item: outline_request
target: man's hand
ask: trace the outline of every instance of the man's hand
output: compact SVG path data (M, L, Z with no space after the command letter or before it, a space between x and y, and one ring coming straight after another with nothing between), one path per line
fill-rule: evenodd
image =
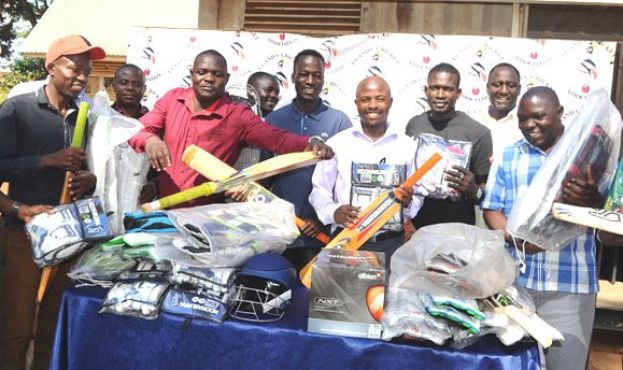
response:
M303 233L305 235L312 238L316 237L322 230L322 224L316 219L302 219L306 222L301 230Z
M41 156L39 163L40 168L53 168L63 170L75 171L81 168L86 158L86 155L84 150L77 148L65 148L53 153Z
M604 200L603 196L598 192L597 184L592 175L592 166L589 165L585 167L584 176L579 176L570 180L562 190L563 198L563 202L574 205L586 207L599 208L603 207Z
M334 153L331 147L320 141L312 138L309 143L305 149L305 151L311 151L318 157L325 159L329 159L333 157Z
M602 242L605 245L611 247L623 247L623 236L604 231L605 230L598 230L598 235L597 233L598 240Z
M463 194L470 199L477 201L479 200L477 196L479 186L476 183L476 179L474 173L458 165L452 165L453 170L447 170L446 172L447 176L445 178L448 182L448 187L452 188L458 191Z
M225 195L230 198L236 202L243 202L246 200L247 196L247 190L246 186L242 185L240 185L230 189L229 189L225 191Z
M349 205L341 205L334 213L334 219L337 224L342 225L346 227L352 227L359 216L360 208Z
M404 234L403 239L405 242L410 240L413 235L415 234L416 230L416 229L411 220L407 219L404 224Z
M151 166L158 171L161 171L171 166L171 160L170 153L168 147L164 141L157 136L151 136L146 140L145 147L145 152L147 156Z
M85 195L93 191L96 187L97 179L95 175L85 170L79 170L72 176L68 185L70 189L70 192L72 200L76 200L81 198Z
M26 223L29 223L33 217L41 213L46 213L50 214L54 213L53 207L49 205L36 205L32 206L26 205L21 205L19 209L17 216L18 218Z
M147 203L155 199L157 195L157 191L155 183L154 183L150 181L143 185L140 192L139 200L139 204L142 204Z
M409 187L407 187L402 184L395 188L395 189L397 197L403 207L409 207L410 204L412 200L413 193L413 189Z

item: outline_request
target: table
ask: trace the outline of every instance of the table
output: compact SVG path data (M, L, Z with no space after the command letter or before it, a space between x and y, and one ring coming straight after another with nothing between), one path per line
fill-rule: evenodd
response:
M94 287L71 287L64 292L56 332L50 369L115 369L182 369L362 369L459 369L463 370L490 369L538 369L540 363L537 345L523 342L507 349L493 337L487 337L461 351L422 343L386 342L375 340L330 336L306 332L308 292L305 288L298 288L286 317L280 321L269 324L246 323L229 319L222 324L196 319L184 326L185 318L162 312L157 320L151 321L108 314L98 314L106 290Z

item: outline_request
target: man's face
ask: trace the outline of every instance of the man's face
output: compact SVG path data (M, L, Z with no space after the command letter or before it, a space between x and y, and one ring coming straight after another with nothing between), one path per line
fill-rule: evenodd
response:
M79 55L63 56L48 66L48 70L50 77L50 82L60 94L66 97L73 98L77 97L80 93L87 85L88 79L91 69L91 61L87 52Z
M436 72L429 75L425 92L429 106L432 112L439 115L445 115L454 112L455 108L455 104L461 93L458 84L458 76L452 73L441 71L443 72Z
M193 90L198 100L206 102L214 102L225 94L225 89L229 76L226 65L216 57L208 54L198 57L195 62L191 71L191 77Z
M114 79L112 84L116 97L116 101L120 103L124 106L139 106L145 91L144 75L133 68L126 68L118 72L118 77Z
M280 89L279 84L274 78L262 78L257 81L255 88L259 96L260 102L260 108L264 116L273 111L279 100Z
M487 86L487 90L492 108L504 116L514 108L521 91L520 81L517 74L512 68L503 66L495 69L491 75Z
M544 151L546 151L551 148L562 134L564 130L561 120L563 110L562 106L557 106L549 99L537 95L521 100L518 109L518 115L519 127L522 133L528 142Z
M297 98L307 101L316 101L320 94L324 85L324 67L321 59L313 56L307 56L307 55L300 58L294 68L292 77L295 87Z
M355 101L362 125L370 127L386 124L388 115L393 101L391 97L390 91L386 84L381 81L375 80L370 80L360 87L357 91L356 99Z

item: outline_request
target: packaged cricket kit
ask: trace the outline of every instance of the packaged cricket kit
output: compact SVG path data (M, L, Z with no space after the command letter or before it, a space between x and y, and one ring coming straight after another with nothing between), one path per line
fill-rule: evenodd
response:
M43 213L33 217L32 221L24 225L31 242L31 246L35 263L41 267L55 265L73 256L85 248L88 244L108 240L113 236L105 213L98 197L78 200L70 203L57 206L51 214Z
M449 187L446 178L446 171L453 170L453 165L457 165L468 169L471 155L472 143L463 141L445 139L436 135L423 133L419 135L416 153L416 168L419 168L435 151L443 155L443 160L424 176L416 189L416 195L419 195L431 198L457 200L461 198L461 194L455 189Z
M381 327L380 320L383 310L385 283L385 257L383 253L335 249L330 250L322 250L312 270L312 282L309 300L309 312L308 331L332 335L368 338L381 338Z
M384 192L392 191L394 187L398 186L406 180L406 165L395 165L383 163L352 163L351 170L351 187L350 204L364 209L381 194ZM403 216L402 212L397 212L392 219L387 222L382 228L382 230L400 231L403 229Z

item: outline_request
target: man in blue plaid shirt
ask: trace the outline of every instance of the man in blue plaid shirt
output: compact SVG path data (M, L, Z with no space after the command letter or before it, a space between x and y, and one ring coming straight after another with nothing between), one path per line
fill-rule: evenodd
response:
M551 347L545 355L548 369L585 369L594 318L596 293L598 289L595 255L595 245L591 230L557 252L544 251L535 245L525 242L525 256L526 270L517 277L516 283L528 289L535 301L537 312L544 320L562 332L566 339L561 346ZM514 204L525 192L550 151L565 131L561 121L563 109L555 92L548 87L536 87L527 91L521 99L518 110L519 127L524 138L506 148L500 161L492 166L496 171L490 174L486 188L486 196L482 204L485 220L491 229L505 230L508 216ZM584 206L601 207L604 200L598 191L588 167L582 175L571 180L563 190L563 196L566 203ZM510 235L506 233L507 246L515 258L524 258L517 255ZM516 244L521 246L522 240L515 239Z

